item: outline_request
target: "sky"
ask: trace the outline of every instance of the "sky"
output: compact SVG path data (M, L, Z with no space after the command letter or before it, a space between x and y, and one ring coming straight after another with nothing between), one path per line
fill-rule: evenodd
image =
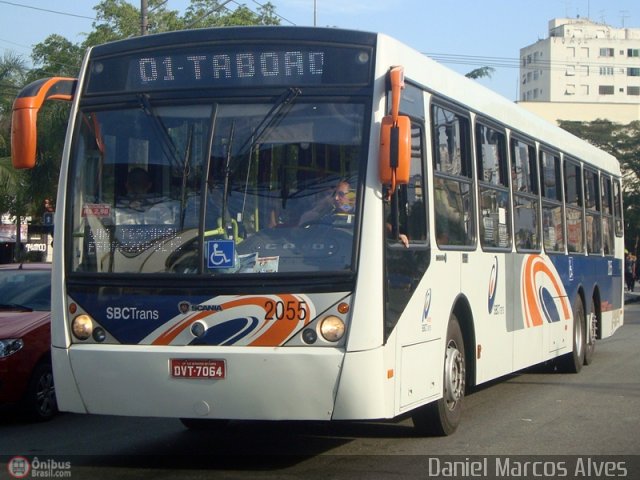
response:
M481 66L489 66L495 69L491 77L478 81L511 100L518 99L519 57L520 49L548 36L548 23L552 18L571 17L584 17L616 27L640 28L640 1L635 0L346 0L270 0L284 25L335 27L385 33L434 58L454 70L463 74ZM92 28L95 0L0 0L0 55L10 52L20 55L28 61L32 46L45 40L48 35L56 33L75 43L81 42ZM232 0L226 6L233 10L241 3L254 11L268 0ZM166 7L182 13L189 4L189 0L167 0ZM139 6L139 0L128 0L134 5Z

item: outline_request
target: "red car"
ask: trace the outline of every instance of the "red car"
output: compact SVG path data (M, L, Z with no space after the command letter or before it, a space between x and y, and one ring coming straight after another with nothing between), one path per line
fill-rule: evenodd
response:
M57 408L51 363L50 348L51 339L50 330L50 317L51 268L49 264L38 263L0 265L0 404L16 404L25 410L33 419L40 421L51 419L57 412Z

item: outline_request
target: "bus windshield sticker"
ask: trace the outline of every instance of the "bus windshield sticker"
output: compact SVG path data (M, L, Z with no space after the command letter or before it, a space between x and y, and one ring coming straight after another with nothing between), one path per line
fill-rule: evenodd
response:
M207 268L211 269L224 268L235 268L235 244L233 240L211 240L206 242Z

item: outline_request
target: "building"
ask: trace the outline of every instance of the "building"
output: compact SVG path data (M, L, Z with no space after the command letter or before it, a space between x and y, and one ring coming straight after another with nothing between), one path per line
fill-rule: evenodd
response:
M553 122L560 120L591 121L600 118L624 124L640 119L640 28L618 28L581 18L556 18L549 21L549 37L521 49L520 83L519 104L537 114Z
M20 234L20 240L22 256L30 261L37 261L52 262L52 257L53 228L52 224L44 225L30 223L32 217L25 217L21 223ZM0 215L0 264L7 263L11 263L15 260L16 254L17 231L15 218L7 214Z

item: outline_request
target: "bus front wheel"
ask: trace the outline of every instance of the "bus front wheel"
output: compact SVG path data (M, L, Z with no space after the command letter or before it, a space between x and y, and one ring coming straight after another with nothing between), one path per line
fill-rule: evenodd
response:
M415 428L419 434L444 436L452 434L457 428L460 422L462 405L465 391L465 383L466 369L464 343L461 329L457 317L452 313L447 330L447 338L445 352L443 375L443 397L436 401L418 408L414 412L412 417Z

